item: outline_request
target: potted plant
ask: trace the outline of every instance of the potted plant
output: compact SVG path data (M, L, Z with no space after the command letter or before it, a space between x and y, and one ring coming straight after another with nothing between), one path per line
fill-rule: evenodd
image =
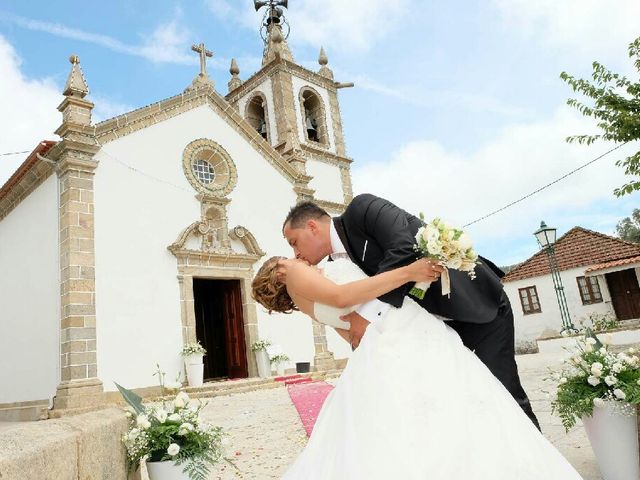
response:
M221 427L212 426L200 421L199 415L205 403L199 400L193 400L182 390L169 401L163 400L161 404L143 405L140 396L115 383L128 405L127 412L129 427L123 438L130 470L138 469L141 461L145 460L150 480L204 480L210 476L213 467L223 458L223 438L225 434ZM160 384L164 398L165 390L161 373Z
M180 354L184 357L184 360L188 383L190 387L199 387L203 385L203 374L204 372L203 357L206 353L206 351L198 341L184 344Z
M558 414L566 430L572 428L578 419L582 419L601 472L605 480L637 480L640 476L639 450L636 407L640 402L640 359L633 348L621 353L613 353L589 330L584 338L579 340L571 356L565 360L565 368L553 377L558 381L556 399L552 402L553 412Z
M260 378L266 378L270 376L271 372L271 368L269 356L267 352L267 347L271 346L271 342L268 340L261 340L254 342L251 346L251 350L254 352L256 360L258 370L258 374Z
M281 376L284 375L284 363L290 360L288 356L284 353L280 353L273 356L270 360L272 365L275 365L277 375Z

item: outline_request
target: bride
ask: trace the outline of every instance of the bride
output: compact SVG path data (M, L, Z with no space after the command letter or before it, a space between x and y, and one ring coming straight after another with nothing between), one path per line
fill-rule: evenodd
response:
M326 399L306 448L282 478L306 480L414 479L445 480L580 480L580 476L559 452L543 437L505 388L462 342L455 331L422 308L408 296L400 309L392 308L383 319L369 326L333 390ZM369 277L347 258L326 263L324 271L300 261L273 257L264 263L253 282L253 297L268 310L287 313L297 309L320 322L332 326L347 340L349 324L338 318L364 303L411 281L429 281L432 270L424 258L404 267ZM286 279L280 280L278 262L286 268Z

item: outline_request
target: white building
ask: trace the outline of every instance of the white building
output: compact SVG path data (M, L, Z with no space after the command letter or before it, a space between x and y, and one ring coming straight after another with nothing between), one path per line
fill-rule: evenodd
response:
M55 408L78 408L101 403L117 382L132 389L158 384L153 375L157 361L171 378L182 369L179 353L184 343L198 339L207 350L205 378L240 378L258 375L250 344L265 337L280 346L293 362L311 362L318 369L335 368L335 360L349 355L350 347L334 333L300 314L269 316L250 297L250 282L263 261L271 255L292 255L280 229L289 208L302 199L313 199L332 214L339 214L352 197L349 159L346 155L337 90L346 85L335 82L322 50L317 73L296 65L278 22L270 23L261 70L242 82L235 59L231 64L228 94L220 96L206 72L205 45L193 48L201 55L201 71L185 92L97 124L91 124L92 103L87 100L88 87L75 55L59 109L63 122L56 132L61 141L42 141L0 190L0 314L3 330L0 341L0 412L53 403Z
M569 312L574 324L593 313L612 314L619 320L640 319L640 244L633 243L579 227L574 227L558 240L554 247ZM539 338L559 335L562 328L561 316L547 255L544 251L540 251L504 276L503 283L513 308L516 334L516 345L532 342Z

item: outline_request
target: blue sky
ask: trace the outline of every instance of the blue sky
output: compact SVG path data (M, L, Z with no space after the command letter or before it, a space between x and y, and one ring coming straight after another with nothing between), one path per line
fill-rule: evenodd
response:
M564 105L572 91L558 78L561 71L587 76L595 58L617 71L634 74L625 47L639 34L640 3L634 0L603 2L596 0L460 0L448 2L409 0L291 0L287 17L292 27L289 42L297 62L316 71L319 47L324 46L338 81L354 81L357 88L341 90L340 99L349 156L354 157L353 176L355 191L381 194L410 210L464 224L519 198L608 150L613 145L569 146L563 140L569 134L595 132L594 126ZM230 58L237 58L243 79L259 69L262 45L258 32L261 15L254 13L252 0L132 1L86 4L66 1L0 1L0 101L7 108L0 122L0 153L32 149L39 139L51 138L61 119L56 109L69 68L68 55L78 54L96 106L95 117L101 120L182 92L198 71L198 59L189 46L202 41L216 54L208 67L220 94L226 94ZM617 152L530 199L469 228L480 252L503 265L523 260L537 250L532 234L542 218L563 233L575 224L612 234L616 223L640 204L640 193L617 200L611 191L625 180L613 162L623 154ZM0 156L0 184L9 176L24 156Z

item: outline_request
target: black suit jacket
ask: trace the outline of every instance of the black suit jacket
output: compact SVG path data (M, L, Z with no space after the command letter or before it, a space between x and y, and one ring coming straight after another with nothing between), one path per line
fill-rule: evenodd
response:
M370 276L409 264L419 257L414 249L416 232L424 224L419 218L410 214L388 201L370 194L362 194L355 197L342 215L333 219L336 230L350 258L366 273ZM480 264L476 268L476 278L472 281L466 273L454 270L449 270L451 281L451 297L442 296L440 281L433 283L422 300L414 299L430 312L458 321L473 323L487 323L495 319L501 303L503 289L500 279L505 274L490 261L480 257ZM400 307L413 284L409 283L380 297L378 299L395 307Z

